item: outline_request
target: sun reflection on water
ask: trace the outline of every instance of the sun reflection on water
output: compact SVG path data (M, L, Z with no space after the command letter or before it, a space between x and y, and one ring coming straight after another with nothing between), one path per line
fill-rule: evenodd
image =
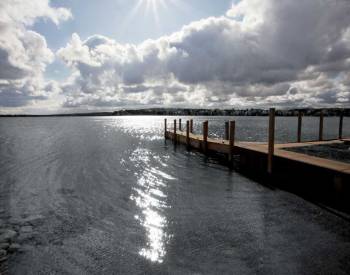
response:
M139 215L135 215L135 217L145 229L147 233L147 246L138 251L140 255L151 261L161 263L166 255L166 245L169 241L171 237L166 231L168 221L164 214L164 210L169 207L166 203L166 194L161 189L166 186L165 180L175 180L172 176L160 171L158 167L162 167L162 160L159 156L153 155L148 149L137 148L132 154L130 160L134 163L136 167L142 168L137 174L137 186L130 198L141 210Z
M128 134L141 140L151 141L162 140L163 138L163 120L158 118L151 116L130 116L128 117L124 117L124 119L120 119L120 118L116 120L116 124L117 124L119 129Z

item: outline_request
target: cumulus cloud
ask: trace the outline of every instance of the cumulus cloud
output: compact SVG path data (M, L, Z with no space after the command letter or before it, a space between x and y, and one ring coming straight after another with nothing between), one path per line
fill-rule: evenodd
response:
M46 66L56 57L47 46L44 37L28 28L39 18L46 18L57 24L72 17L68 9L52 8L47 0L3 0L0 4L0 106L19 106L45 99L54 92L64 99L63 107L71 108L134 107L141 105L153 106L214 107L265 107L274 105L284 107L311 106L348 106L350 101L350 0L306 0L302 1L280 0L243 0L233 5L224 16L207 18L190 24L175 33L138 44L122 44L108 37L96 35L83 39L77 34L73 34L68 44L55 53L73 72L65 81L59 84L45 81L43 74Z
M51 8L48 0L33 0L29 1L23 0L2 0L0 3L0 106L7 107L12 107L23 106L34 100L41 100L47 98L47 94L50 89L51 84L46 82L43 77L43 73L46 67L54 58L54 54L47 46L45 38L40 34L29 29L35 22L39 18L46 18L53 21L56 24L71 17L70 11L62 8Z
M217 106L232 105L239 107L253 105L301 106L312 105L322 106L333 105L343 106L349 103L349 96L350 42L350 2L346 0L309 0L301 1L279 0L242 0L228 11L226 16L209 18L189 24L176 33L153 40L146 41L138 45L128 44L120 44L112 39L96 35L82 41L78 34L74 34L68 45L57 52L58 56L75 72L63 86L63 93L67 98L65 106L121 106L131 104L135 105L140 104Z

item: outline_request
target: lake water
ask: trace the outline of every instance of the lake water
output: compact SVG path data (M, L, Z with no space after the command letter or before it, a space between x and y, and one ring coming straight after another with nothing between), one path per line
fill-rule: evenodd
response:
M350 226L349 222L292 194L260 185L197 153L186 151L183 146L174 147L170 141L165 142L163 136L163 117L80 117L52 118L0 118L0 230L13 230L17 234L10 241L20 244L19 251L9 256L5 264L10 274L235 274L274 274L346 273L350 271ZM268 117L237 117L236 135L239 140L266 141ZM277 118L276 138L281 141L295 141L297 118ZM222 136L225 117L197 117L195 121L195 131L200 131L202 121L209 119L210 136ZM303 139L314 139L318 138L318 120L314 118L304 118ZM338 118L325 118L325 138L338 137ZM347 117L344 122L344 135L350 136L350 123Z

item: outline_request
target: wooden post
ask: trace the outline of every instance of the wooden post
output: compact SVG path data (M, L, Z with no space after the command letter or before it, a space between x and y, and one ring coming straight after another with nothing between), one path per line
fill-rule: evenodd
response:
M182 121L183 120L179 119L179 131L182 131Z
M268 149L268 163L267 170L269 174L272 174L273 160L274 151L275 133L275 109L273 108L270 109L269 118L269 130Z
M167 138L167 119L164 119L164 136L166 140Z
M206 122L203 122L203 142L204 147L203 149L206 154L208 147L207 138L208 140L208 121L204 121Z
M343 111L340 115L339 126L339 139L342 139L343 133L343 118L344 116Z
M177 122L175 118L174 123L174 143L178 142L177 141L177 136L176 132L177 128L176 123Z
M190 146L190 127L189 123L190 124L188 120L186 122L186 142L188 149Z
M235 143L235 121L230 121L229 124L229 140L230 150L229 161L232 161L233 159L233 151Z
M193 119L191 119L190 122L190 133L193 133Z
M229 140L229 122L227 122L229 121L225 122L225 129L224 138L225 140Z
M319 140L322 141L323 139L323 133L324 117L323 110L321 110L320 112L320 116L319 131Z
M299 143L301 142L302 130L302 117L303 115L301 111L299 111L298 114L298 127L297 138L297 142Z

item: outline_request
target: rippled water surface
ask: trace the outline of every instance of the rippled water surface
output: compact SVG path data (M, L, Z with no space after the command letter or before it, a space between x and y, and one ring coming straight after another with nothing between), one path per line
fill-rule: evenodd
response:
M186 151L182 146L174 147L172 143L163 139L163 117L91 117L53 118L0 118L0 228L15 230L16 236L10 241L21 246L16 253L9 255L7 262L9 273L14 274L192 274L249 274L259 272L266 274L301 274L318 273L322 270L344 272L349 271L350 248L349 223L338 217L289 193L264 187L195 152ZM237 136L239 140L265 141L267 132L267 118L237 117ZM277 118L277 139L281 141L293 141L296 137L296 118ZM195 130L199 132L202 120L209 119L211 136L223 136L223 122L229 119L220 117L208 118L196 118ZM303 139L316 139L318 135L318 121L314 118L304 118ZM325 118L325 138L337 137L338 120L334 118ZM349 120L345 118L344 134L350 136Z

